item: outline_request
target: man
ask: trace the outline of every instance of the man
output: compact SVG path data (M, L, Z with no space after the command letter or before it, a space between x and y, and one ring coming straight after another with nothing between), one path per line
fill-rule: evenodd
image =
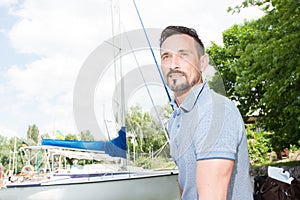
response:
M232 102L225 97L218 94L209 88L208 83L202 79L202 73L208 67L209 59L205 53L204 46L194 29L178 26L170 26L162 31L160 42L161 52L161 67L166 84L174 93L174 98L171 103L174 109L168 124L170 136L171 155L178 167L179 171L179 187L182 200L221 200L225 199L240 200L245 200L252 199L252 188L249 173L249 161L246 136L244 124L241 116L238 110Z

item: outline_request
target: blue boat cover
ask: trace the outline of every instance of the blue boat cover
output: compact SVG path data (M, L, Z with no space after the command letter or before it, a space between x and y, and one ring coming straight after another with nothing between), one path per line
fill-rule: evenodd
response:
M68 140L48 139L42 139L42 145L53 146L68 148L95 151L100 151L113 157L119 157L126 158L127 145L126 140L126 136L125 127L123 127L119 130L118 135L118 137L108 141L88 141Z

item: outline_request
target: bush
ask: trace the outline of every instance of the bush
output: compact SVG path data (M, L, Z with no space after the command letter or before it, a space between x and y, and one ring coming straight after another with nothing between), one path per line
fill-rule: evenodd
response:
M269 137L270 133L263 131L261 131L257 132L253 130L255 128L251 125L248 125L246 129L247 138L248 142L248 149L249 153L250 161L252 165L257 165L269 162L270 158L269 159L268 153L270 153L272 149Z

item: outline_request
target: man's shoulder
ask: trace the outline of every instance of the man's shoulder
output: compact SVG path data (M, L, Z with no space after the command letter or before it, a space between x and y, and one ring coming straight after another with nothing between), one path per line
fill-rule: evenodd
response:
M234 103L227 97L214 91L213 89L207 88L203 93L203 94L204 95L197 100L203 103L203 102L209 104L221 104L225 105L225 106L230 108L231 107L236 107Z
M198 110L204 115L208 114L209 113L213 114L214 113L218 113L218 115L222 115L222 114L226 117L238 119L242 116L236 104L227 97L218 93L211 89L207 90L206 90L204 95L203 98L199 98L197 104Z
M212 103L217 104L223 104L226 109L232 109L236 111L238 111L236 104L231 100L227 97L214 91L215 90L210 89L210 94Z

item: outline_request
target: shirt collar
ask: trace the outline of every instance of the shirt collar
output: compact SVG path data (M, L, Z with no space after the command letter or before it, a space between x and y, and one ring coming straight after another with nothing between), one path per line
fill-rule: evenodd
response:
M204 82L200 84L194 88L193 89L182 103L180 107L186 111L188 112L191 111L195 104L199 96L204 88L204 87L208 87L207 83L205 80ZM178 106L176 102L175 98L173 98L170 103L173 109L178 109Z

